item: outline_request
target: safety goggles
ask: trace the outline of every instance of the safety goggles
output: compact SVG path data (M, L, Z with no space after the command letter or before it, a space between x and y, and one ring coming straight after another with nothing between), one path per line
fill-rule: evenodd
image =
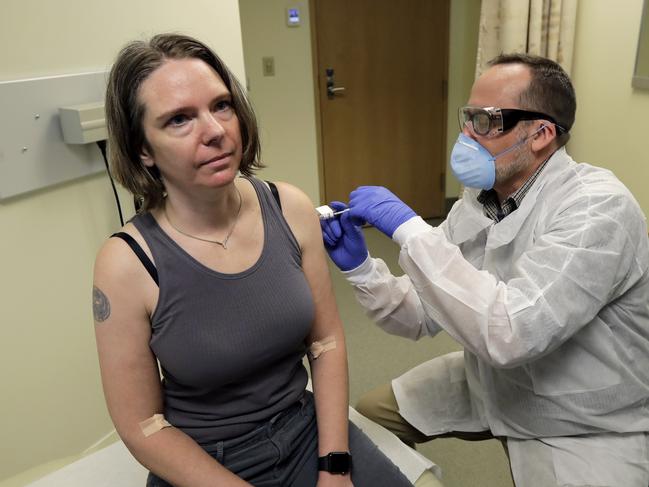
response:
M469 123L475 133L482 136L494 136L505 132L513 128L519 121L526 120L546 120L554 124L561 133L566 132L564 128L557 124L555 120L549 115L538 112L516 109L504 109L493 107L478 107L467 106L459 108L458 117L461 131Z

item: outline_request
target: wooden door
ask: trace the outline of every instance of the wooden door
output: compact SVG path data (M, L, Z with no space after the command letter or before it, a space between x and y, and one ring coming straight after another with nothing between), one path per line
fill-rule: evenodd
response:
M448 58L449 0L311 0L315 43L314 61L317 77L320 139L321 177L326 202L333 200L348 201L348 194L359 185L385 185L423 217L442 216L444 211L444 183L446 163L446 90ZM334 87L339 88L332 97L327 95L327 70L333 70Z

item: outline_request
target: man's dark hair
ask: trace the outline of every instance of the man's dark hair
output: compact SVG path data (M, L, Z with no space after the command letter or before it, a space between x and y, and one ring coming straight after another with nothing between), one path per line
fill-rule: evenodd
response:
M489 61L488 66L511 64L521 64L527 66L530 70L532 78L528 88L521 95L519 100L521 108L544 113L554 118L561 129L558 129L557 142L560 147L566 144L570 137L570 131L574 123L576 108L576 98L574 88L568 75L560 65L554 61L543 57L521 53L514 53L510 54L502 54Z

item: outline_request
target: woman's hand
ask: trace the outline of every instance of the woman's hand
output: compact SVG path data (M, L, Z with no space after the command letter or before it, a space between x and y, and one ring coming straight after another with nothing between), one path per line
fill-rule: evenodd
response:
M319 472L317 487L353 487L353 485L350 474L343 475L335 474L331 474L327 472Z

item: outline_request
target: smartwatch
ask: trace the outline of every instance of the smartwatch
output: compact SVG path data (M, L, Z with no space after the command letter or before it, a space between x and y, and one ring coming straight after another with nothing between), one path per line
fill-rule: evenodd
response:
M347 474L351 471L352 463L352 458L350 452L331 452L325 456L318 458L318 471L326 471L332 474L336 474L343 475Z

